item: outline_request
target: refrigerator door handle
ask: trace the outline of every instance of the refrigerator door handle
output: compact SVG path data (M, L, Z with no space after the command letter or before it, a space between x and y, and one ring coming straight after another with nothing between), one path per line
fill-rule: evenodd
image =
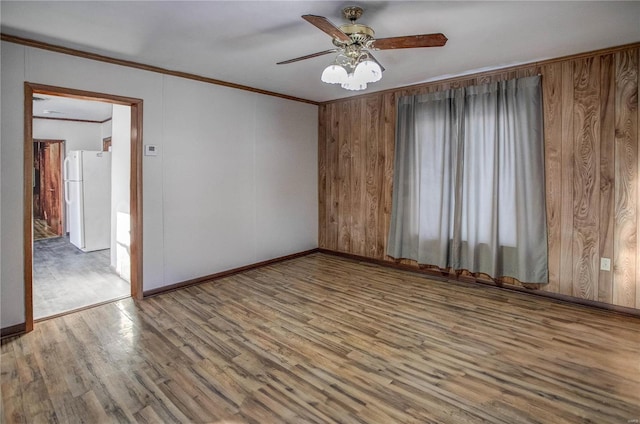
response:
M69 196L69 191L68 170L68 165L70 161L70 156L66 156L63 162L63 170L64 192L64 198L67 205L71 205L71 200Z
M64 196L65 202L68 206L69 205L71 204L71 200L69 196L69 181L65 179L64 182Z
M70 161L70 156L65 157L65 158L63 162L63 180L65 180L65 183L68 179L68 165Z

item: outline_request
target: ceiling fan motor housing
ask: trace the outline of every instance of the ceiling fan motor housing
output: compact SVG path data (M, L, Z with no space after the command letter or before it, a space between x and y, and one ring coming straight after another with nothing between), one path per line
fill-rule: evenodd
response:
M355 44L356 43L364 44L368 41L374 38L375 33L372 28L365 25L351 23L353 24L347 24L340 26L340 30L349 36Z
M364 10L360 7L358 6L348 6L343 9L343 13L345 18L353 23L362 16Z
M348 35L351 39L351 44L359 44L364 46L365 44L374 38L375 33L371 27L361 24L356 24L355 21L361 17L364 11L361 7L355 6L348 6L343 9L343 13L345 18L351 22L349 24L341 25L339 28L342 32ZM334 45L341 47L347 44L334 39Z

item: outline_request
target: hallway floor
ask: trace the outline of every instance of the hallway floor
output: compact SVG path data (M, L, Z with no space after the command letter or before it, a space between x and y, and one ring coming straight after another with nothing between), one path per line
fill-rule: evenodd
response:
M130 284L118 276L110 267L110 249L85 253L78 249L70 243L67 236L34 241L33 258L33 297L34 319L39 319L78 309L95 304L130 296Z

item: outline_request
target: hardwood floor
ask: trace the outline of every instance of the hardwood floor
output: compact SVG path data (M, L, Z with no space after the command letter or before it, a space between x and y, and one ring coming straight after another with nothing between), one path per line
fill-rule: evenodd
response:
M321 254L314 254L136 302L127 299L36 324L34 332L2 342L2 422L12 422L269 423L635 423L640 417L640 319L483 286L430 281L419 275Z

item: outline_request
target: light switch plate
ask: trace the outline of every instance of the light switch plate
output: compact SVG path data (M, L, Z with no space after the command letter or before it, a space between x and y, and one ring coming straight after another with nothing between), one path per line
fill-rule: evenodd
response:
M601 260L600 269L603 271L610 271L611 269L611 259L609 258L601 258Z

